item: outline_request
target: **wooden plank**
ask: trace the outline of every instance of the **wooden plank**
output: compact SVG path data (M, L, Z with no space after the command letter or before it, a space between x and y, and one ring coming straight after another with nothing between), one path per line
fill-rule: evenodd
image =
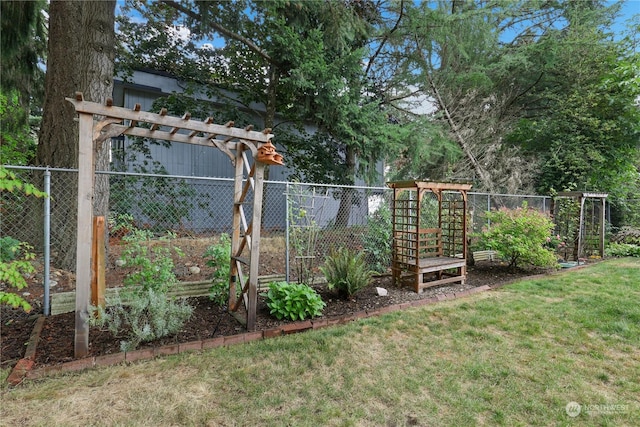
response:
M110 117L116 117L122 119L148 123L152 124L152 128L154 127L165 126L171 128L177 127L190 131L198 131L206 133L229 136L263 142L269 141L274 135L261 132L241 129L194 120L184 120L181 118L164 115L162 113L158 114L142 111L135 111L130 109L114 106L108 107L97 103L69 98L65 98L73 104L77 112L88 113Z
M105 216L98 216L94 218L93 225L92 263L91 301L92 306L105 307L105 293L106 289L105 270L106 247L105 246Z
M252 332L255 328L255 324L257 311L257 282L259 267L259 250L261 226L264 168L264 164L256 162L255 167L254 201L253 208L253 217L251 223L251 233L252 243L250 248L251 256L250 261L249 284L247 312L247 330Z
M484 260L494 261L495 258L497 254L497 252L492 250L487 250L483 251L474 251L473 253L473 257L475 261L486 261Z
M234 186L233 207L232 229L231 240L231 256L241 256L241 220L242 210L241 199L243 174L242 153L244 146L240 145L236 151ZM230 271L229 302L228 306L232 312L232 308L237 306L237 295L236 297L238 283L242 283L237 279L241 273L240 267L235 260L230 259Z
M450 190L455 191L462 190L466 191L471 189L472 185L471 184L451 183L436 182L422 181L416 181L411 180L407 181L402 181L388 182L387 186L394 189L415 189L438 190L443 190L445 191Z
M213 145L222 151L235 163L235 158L231 150L236 150L239 141L230 141L226 143L209 136L201 137L178 133L172 134L166 131L149 129L136 127L130 127L123 125L119 125L113 124L109 128L115 128L123 135L165 140L209 147ZM245 141L247 146L257 153L257 147L250 141Z
M189 282L181 283L170 290L167 294L168 297L184 298L191 297L208 296L212 285L211 281L200 281L198 282ZM76 293L72 291L70 292L53 293L51 296L51 315L55 315L74 311L75 305L75 299ZM108 305L109 301L113 300L119 291L124 305L128 305L130 302L126 295L126 291L123 295L122 292L126 288L107 288L105 294L105 305ZM138 287L133 287L134 291Z
M464 284L465 278L462 274L462 276L448 277L448 278L436 280L428 282L419 283L416 291L419 293L423 291L424 289L435 286L440 286L446 284L458 282Z
M75 319L74 358L82 358L88 356L89 336L89 308L91 285L91 267L93 200L94 159L93 134L93 115L81 113L79 117L79 144L78 167L78 192L77 219L78 227L77 231L76 256L76 296Z

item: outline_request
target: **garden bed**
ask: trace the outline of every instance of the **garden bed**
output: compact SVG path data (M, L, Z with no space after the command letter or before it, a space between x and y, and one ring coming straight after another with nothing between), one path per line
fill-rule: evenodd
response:
M391 284L391 279L388 275L376 277L369 286L350 299L342 299L323 285L315 285L316 289L327 305L323 311L323 315L315 320L338 318L361 312L375 312L384 308L418 300L459 293L472 288L482 286L497 287L520 278L542 273L542 270L508 270L505 265L497 262L483 261L468 269L467 281L465 285L456 284L428 289L419 295L409 288L397 288ZM232 336L246 332L245 328L223 308L214 306L206 297L190 298L195 308L193 315L177 335L141 345L141 349L205 340L209 338ZM75 313L59 314L45 319L35 355L35 368L56 365L73 360ZM37 315L18 315L4 306L2 316L3 321L0 337L0 342L2 347L1 366L5 368L12 367L23 355ZM90 344L89 348L90 356L98 356L119 353L121 338L114 337L108 332L91 328L89 336ZM278 320L271 316L263 298L260 296L256 320L256 331L268 330L292 323L291 321ZM385 296L379 296L376 287L385 288L389 293Z

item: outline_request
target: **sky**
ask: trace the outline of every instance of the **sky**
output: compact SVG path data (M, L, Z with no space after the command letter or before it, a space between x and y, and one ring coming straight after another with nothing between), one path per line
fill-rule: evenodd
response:
M636 22L640 22L640 0L625 0L622 7L621 12L612 29L613 29L615 35L615 39L620 39L627 30L628 21L635 15ZM201 46L206 47L220 47L225 43L221 38L216 40L206 40L200 43ZM180 34L177 34L180 38L189 37L188 30L175 29ZM640 49L640 35L637 36L638 41L636 50ZM118 0L117 5L124 3L124 0ZM608 1L605 3L612 4L617 1ZM115 13L118 14L118 6ZM135 22L135 15L134 17L133 16Z

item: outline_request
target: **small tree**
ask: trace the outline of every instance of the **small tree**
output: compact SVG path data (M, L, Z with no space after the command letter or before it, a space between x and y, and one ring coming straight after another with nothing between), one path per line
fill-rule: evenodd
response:
M29 245L7 236L0 240L0 283L19 290L27 286L24 275L33 273L35 270L31 262L35 257ZM0 191L6 191L11 192L18 191L27 195L32 195L38 197L44 197L47 195L32 185L23 182L17 178L15 174L0 166ZM18 295L12 292L0 291L0 304L9 304L15 308L20 307L28 313L31 309L30 304Z
M491 224L491 228L480 232L478 245L483 249L496 250L502 258L509 262L509 267L513 268L527 264L543 267L554 266L557 262L553 250L545 246L554 228L553 222L545 214L529 208L525 202L521 208L511 209L504 208L486 213L487 218Z

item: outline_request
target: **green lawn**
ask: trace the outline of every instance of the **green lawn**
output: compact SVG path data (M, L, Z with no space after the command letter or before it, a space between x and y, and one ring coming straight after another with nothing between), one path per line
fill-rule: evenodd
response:
M2 388L0 424L10 426L166 425L355 426L585 425L640 426L640 260L628 258L603 262L579 270L564 272L540 279L524 281L493 291L422 308L396 312L343 326L225 348L100 369L27 383L13 389ZM573 418L565 411L570 402L578 402L581 412Z

